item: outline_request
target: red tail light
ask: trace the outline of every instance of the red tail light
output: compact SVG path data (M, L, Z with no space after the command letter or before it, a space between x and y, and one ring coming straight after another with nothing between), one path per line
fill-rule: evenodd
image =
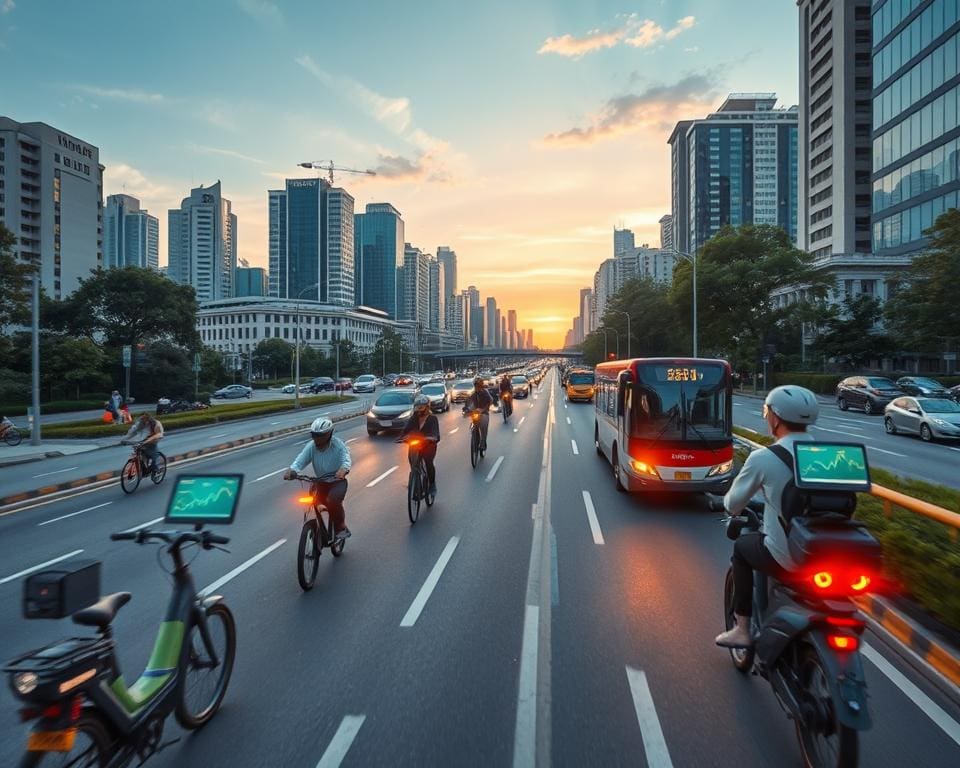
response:
M833 649L840 651L854 651L858 649L859 643L859 639L855 636L831 634L827 636L828 645Z
M863 592L871 583L871 578L864 574L859 574L852 579L850 585L851 589L856 592Z
M827 616L826 622L832 626L856 628L861 627L865 624L858 619L845 617Z
M81 696L75 696L71 704L70 718L72 722L76 722L80 717L82 709L82 700Z
M812 579L814 585L818 588L824 590L829 589L833 584L833 574L828 571L820 571L813 574Z
M421 444L422 441L418 439L414 439L409 442L410 447L415 447Z

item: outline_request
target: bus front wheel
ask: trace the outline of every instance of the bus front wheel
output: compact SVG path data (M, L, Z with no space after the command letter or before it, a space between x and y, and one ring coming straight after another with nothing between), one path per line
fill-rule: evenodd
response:
M612 464L613 468L613 474L615 482L615 487L618 492L625 492L626 489L622 483L621 480L618 452L616 447L614 447L613 452Z

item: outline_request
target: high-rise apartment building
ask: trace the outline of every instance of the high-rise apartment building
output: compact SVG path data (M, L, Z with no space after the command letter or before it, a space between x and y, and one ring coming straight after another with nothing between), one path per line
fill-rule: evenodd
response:
M287 179L284 190L269 190L268 220L270 229L269 244L270 294L283 298L302 298L339 306L352 306L355 301L354 276L354 199L344 189L331 186L324 178Z
M671 148L671 231L673 247L681 252L688 253L690 250L689 235L689 153L688 131L694 121L684 120L677 123L668 141Z
M80 280L102 265L102 177L104 168L99 164L99 148L44 123L21 123L0 115L0 222L18 236L12 250L21 260L38 262L40 266L40 283L50 298L61 299L76 289Z
M446 331L446 314L447 294L445 282L446 278L444 264L432 258L429 262L429 327L431 331Z
M475 286L471 285L466 290L467 294L469 298L471 308L475 308L481 305L480 299L480 295L478 290Z
M683 142L678 139L679 123L671 138L671 143L686 148L686 182L689 191L686 220L678 218L677 211L673 213L674 244L679 243L678 230L685 229L690 250L696 251L725 225L764 224L779 225L795 241L797 237L797 179L798 171L797 108L776 109L776 94L734 94L729 95L717 111L703 119L688 121Z
M594 277L593 291L595 298L595 326L599 327L602 323L608 301L617 292L616 277L616 259L608 259L602 262Z
M660 247L664 250L673 250L674 246L673 242L672 221L672 217L669 213L659 219L660 231Z
M392 319L397 319L397 269L403 266L405 225L400 213L396 208L388 203L366 204L365 213L354 215L354 238L355 304L383 310Z
M444 273L447 296L458 295L457 257L456 253L447 246L438 246L436 253L437 261L444 265Z
M265 268L242 266L236 269L234 284L234 291L235 297L260 297L267 296L268 285L267 274Z
M168 277L174 281L193 286L199 302L233 298L233 279L237 264L237 217L231 212L231 202L222 196L221 183L218 181L210 187L201 186L192 190L190 195L182 200L180 208L168 210Z
M533 337L533 329L527 329L526 346L527 350L534 350Z
M404 252L404 265L398 272L398 290L401 294L399 319L421 323L424 328L429 328L430 316L430 256L420 249L406 242Z
M579 299L581 340L594 330L592 313L593 305L593 292L591 287L581 288L579 294Z
M507 349L508 347L506 336L507 336L506 319L506 315L503 313L500 314L499 339L498 346L502 349Z
M108 195L103 211L103 266L107 268L131 265L157 270L159 266L159 223L157 217L151 215L144 209L140 209L140 202L137 198L124 194Z
M499 312L497 308L497 303L495 297L487 297L485 304L485 337L486 346L492 348L496 348L499 326Z
M613 254L616 258L619 254L632 251L635 246L635 235L630 229L618 229L614 228L614 247Z

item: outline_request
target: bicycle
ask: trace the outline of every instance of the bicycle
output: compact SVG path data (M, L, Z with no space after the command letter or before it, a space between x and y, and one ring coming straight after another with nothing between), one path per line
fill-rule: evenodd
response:
M229 542L228 538L202 530L192 532L143 530L110 534L113 541L129 540L141 545L153 540L163 543L174 564L172 594L145 671L131 687L124 682L110 626L118 611L132 597L127 591L111 594L72 615L74 624L97 628L97 636L62 640L19 657L3 669L10 675L11 687L25 706L20 712L23 721L35 720L21 765L25 768L59 759L66 766L125 766L138 759L138 764L179 740L162 742L164 724L171 712L183 728L191 731L202 727L217 713L225 696L235 658L236 632L234 617L220 595L198 595L182 553L184 546L194 544L207 551Z
M501 408L504 423L506 423L512 414L512 395L508 392L504 392L501 396Z
M308 495L299 497L298 502L308 505L303 514L303 524L298 547L297 576L302 590L307 591L313 588L318 570L320 557L323 549L329 547L334 557L341 557L346 539L336 537L331 516L327 507L322 504L317 504L315 496L312 492ZM313 484L321 482L318 478L298 474L295 479ZM323 512L327 512L327 522L323 517Z
M419 447L424 441L437 442L428 438L413 437L397 439L398 443L407 442L409 446L408 459L411 467L408 482L408 491L407 498L408 514L411 524L415 524L419 516L421 502L425 502L428 507L433 505L435 498L431 490L426 465Z
M122 490L127 494L133 493L139 486L142 476L148 474L148 461L141 442L134 445L133 453L124 465L120 477ZM151 480L155 485L159 485L165 478L167 466L165 455L158 450L156 454L153 469L149 472ZM121 441L120 445L126 445L126 441Z
M482 439L480 425L480 421L481 411L475 410L467 412L471 418L470 433L470 456L472 468L476 468L479 460L483 458L485 451L482 445Z
M6 443L8 445L12 447L19 445L22 440L22 436L19 430L15 425L8 421L0 423L0 435Z

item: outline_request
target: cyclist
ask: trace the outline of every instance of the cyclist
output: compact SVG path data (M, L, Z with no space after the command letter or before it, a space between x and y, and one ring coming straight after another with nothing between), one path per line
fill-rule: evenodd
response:
M784 489L793 477L793 467L770 448L762 448L750 453L724 499L724 505L729 515L734 516L743 511L756 493L762 490L765 501L762 531L743 534L735 541L732 559L734 586L734 608L736 623L732 629L717 636L715 644L726 647L742 648L751 646L750 623L753 592L753 573L758 570L780 580L796 567L789 553L785 529L781 523L781 499ZM812 440L806 429L817 421L819 407L815 394L804 387L786 385L771 390L765 400L762 412L776 445L784 448L791 453L794 442Z
M141 443L141 449L148 462L148 473L153 473L159 442L164 437L164 431L161 422L148 412L143 412L133 424L130 429L121 441L121 444L129 443L134 436L146 431L146 436Z
M474 380L474 390L469 396L464 405L463 411L464 415L473 410L481 412L479 422L481 441L481 450L486 451L490 409L494 404L493 398L486 386L482 376L476 376Z
M311 441L307 443L284 474L284 480L293 480L307 465L312 463L313 472L320 482L314 484L312 491L319 503L323 503L329 511L334 527L336 539L345 539L350 537L351 533L345 522L345 511L343 505L348 486L346 476L349 472L352 464L349 447L338 437L333 436L334 424L330 419L319 417L312 422L310 430Z
M506 408L508 418L512 413L512 407L513 390L511 378L508 373L504 373L499 382L499 391L500 399L503 404L502 407ZM509 398L504 398L504 394L509 394Z
M430 496L436 496L436 473L434 460L437 452L437 444L440 439L440 431L438 419L431 411L429 398L422 394L415 397L414 404L414 412L402 431L399 440L411 435L417 435L423 438L423 444L418 448L420 455L425 463L430 486Z

